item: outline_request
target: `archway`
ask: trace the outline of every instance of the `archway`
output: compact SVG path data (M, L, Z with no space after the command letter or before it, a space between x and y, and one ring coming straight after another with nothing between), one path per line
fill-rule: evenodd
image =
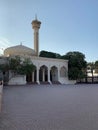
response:
M47 82L48 80L48 70L47 66L44 65L40 67L39 74L39 81L42 82Z
M60 77L67 77L67 71L66 67L62 66L60 70Z
M53 82L58 81L58 70L56 66L52 66L50 72L50 80Z
M26 79L27 83L36 83L36 70L34 70L34 71L26 75Z

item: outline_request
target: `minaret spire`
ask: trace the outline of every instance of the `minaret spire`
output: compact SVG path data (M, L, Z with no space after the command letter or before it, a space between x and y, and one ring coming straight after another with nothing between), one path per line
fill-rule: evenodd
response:
M39 56L39 30L41 23L41 22L37 20L37 15L35 15L35 20L33 20L31 24L32 24L32 29L34 29L34 49L36 53L36 56Z

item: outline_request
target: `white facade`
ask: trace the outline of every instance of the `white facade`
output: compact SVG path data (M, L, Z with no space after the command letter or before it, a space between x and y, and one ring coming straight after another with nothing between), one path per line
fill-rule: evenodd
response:
M47 83L51 84L54 83L69 84L68 75L68 61L66 60L57 59L47 58L31 56L25 56L25 58L30 58L30 59L35 66L36 66L36 70L33 72L31 72L31 74L29 78L29 81L26 77L25 79L24 76L14 76L13 78L13 75L11 79L11 76L8 84L10 85L15 84L15 85L22 84L20 85L25 84L30 82L31 83L35 83L39 84L43 83ZM26 80L28 81L25 81Z
M30 58L32 62L36 67L36 71L33 73L32 74L32 78L33 80L31 81L36 81L38 83L43 82L47 82L51 84L53 82L58 82L63 84L64 83L68 83L68 62L67 60L55 59L50 58L36 57L30 57ZM35 78L34 80L34 75L36 75Z
M69 84L68 75L68 60L57 59L51 58L47 58L43 57L35 56L35 53L34 55L30 55L31 51L32 50L27 47L26 49L26 46L20 45L15 46L10 48L5 49L4 53L5 57L8 56L12 57L15 56L19 56L24 59L25 58L29 58L36 67L36 68L35 72L31 72L29 79L27 76L26 79L28 81L24 81L22 77L20 75L20 79L19 80L19 76L13 77L11 73L9 76L9 80L10 79L8 84L12 85L13 84L25 84L29 82L32 83L39 83L37 84L44 83L50 83L50 84L54 83Z

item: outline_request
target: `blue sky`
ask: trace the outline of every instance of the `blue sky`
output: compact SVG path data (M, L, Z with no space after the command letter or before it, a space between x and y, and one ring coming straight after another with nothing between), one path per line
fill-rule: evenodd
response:
M55 52L60 54L63 55L70 51L77 51L81 52L86 55L86 59L89 63L90 62L98 60L98 7L98 0L0 0L0 54L2 54L2 50L10 46L18 45L22 42L23 45L34 48L33 45L33 32L32 28L31 23L35 18L35 14L37 14L38 19L42 22L40 30L40 38L39 42L40 44L40 50L43 50Z

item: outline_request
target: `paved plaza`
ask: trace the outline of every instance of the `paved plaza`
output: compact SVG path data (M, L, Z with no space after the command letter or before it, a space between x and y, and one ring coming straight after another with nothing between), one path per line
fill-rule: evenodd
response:
M91 85L92 84L85 85L81 84L83 85L36 85L18 86L14 86L4 87L3 104L3 109L1 114L0 115L0 130L98 130L98 86L97 84Z

